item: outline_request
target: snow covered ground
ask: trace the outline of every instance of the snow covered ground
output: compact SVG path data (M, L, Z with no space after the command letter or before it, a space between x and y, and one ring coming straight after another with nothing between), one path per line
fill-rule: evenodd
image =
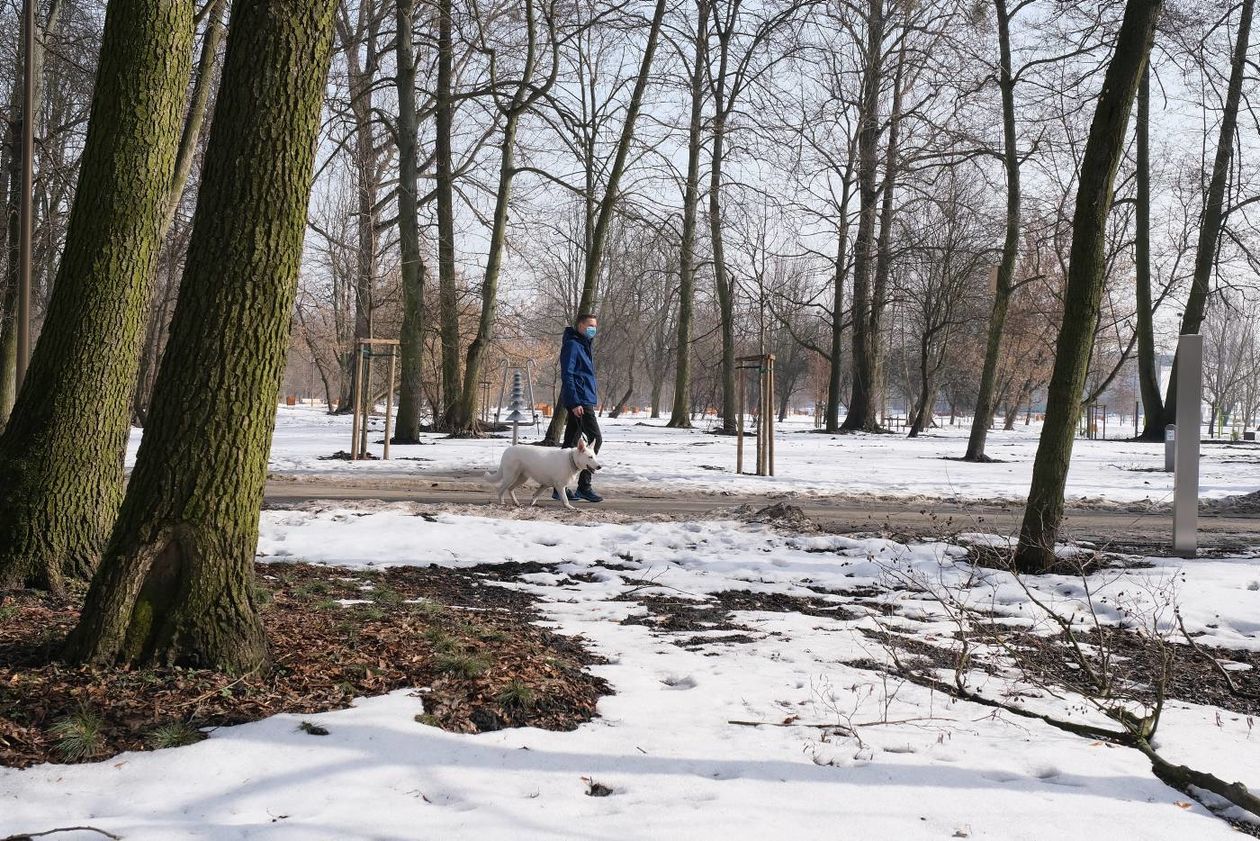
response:
M539 596L547 619L565 633L582 634L610 663L595 668L616 690L599 704L600 717L570 733L518 730L455 736L415 722L423 697L403 691L318 716L284 716L217 731L197 746L124 756L97 764L0 771L0 833L88 823L135 841L158 839L824 839L1225 839L1238 837L1229 826L1154 778L1142 756L862 669L891 655L866 632L905 628L928 640L947 641L954 629L921 586L939 587L1004 616L1037 618L1030 598L1009 576L964 565L960 547L786 532L739 522L619 522L567 519L552 510L493 518L377 505L325 510L264 512L260 551L265 558L346 565L431 563L464 566L509 560L560 564L516 584ZM1151 568L1101 573L1090 582L1101 619L1115 622L1127 606L1158 614L1175 596L1191 633L1210 632L1202 641L1260 649L1260 565L1255 557L1189 562L1153 558ZM648 595L691 601L729 589L815 598L837 606L836 616L753 610L736 613L752 641L722 644L718 630L709 644L683 646L642 620ZM1193 762L1226 778L1260 783L1260 757L1246 719L1217 708L1178 703L1167 709L1159 743L1173 761ZM1080 580L1048 576L1035 582L1037 599L1063 613L1083 606ZM1067 699L1041 698L1055 713L1103 724ZM315 739L296 729L302 719L318 721L331 735ZM999 677L975 688L991 697L1007 689ZM607 797L586 796L591 780L612 789ZM836 735L820 725L840 724L853 735Z
M1000 463L972 464L955 461L966 449L967 428L946 426L914 440L901 435L826 435L813 433L812 418L796 418L777 427L775 478L735 475L735 439L707 434L707 429L670 430L662 422L636 417L601 421L606 440L600 482L611 489L726 494L791 494L808 497L844 494L870 494L911 499L1022 500L1027 493L1039 430L1038 424L991 432L988 452ZM504 439L454 440L432 434L420 445L391 447L391 461L350 462L322 458L350 448L350 417L327 415L321 407L280 407L270 465L274 473L347 477L394 477L457 476L470 482L497 465ZM1075 444L1067 490L1068 498L1096 503L1165 503L1171 500L1172 476L1163 472L1163 446L1080 439ZM1204 499L1260 491L1260 444L1204 444L1200 488ZM127 464L132 464L141 432L133 429ZM370 441L381 441L381 419L375 419ZM542 435L531 427L522 430L522 440L534 440ZM751 437L746 440L746 470L753 464ZM370 451L379 455L382 447L375 442Z

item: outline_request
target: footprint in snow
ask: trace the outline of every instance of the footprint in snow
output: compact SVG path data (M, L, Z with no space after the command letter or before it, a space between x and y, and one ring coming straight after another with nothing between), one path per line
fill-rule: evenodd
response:
M698 685L696 680L690 676L682 676L670 675L661 679L661 683L670 689L681 690L687 690L695 688Z

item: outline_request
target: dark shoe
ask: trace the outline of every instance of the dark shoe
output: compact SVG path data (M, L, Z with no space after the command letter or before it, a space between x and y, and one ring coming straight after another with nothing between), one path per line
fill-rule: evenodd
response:
M569 501L574 501L580 498L573 490L566 488L566 495ZM557 492L553 490L552 499L556 501L560 501L560 498Z
M594 492L591 488L579 488L572 498L592 503L599 503L603 501L603 497Z

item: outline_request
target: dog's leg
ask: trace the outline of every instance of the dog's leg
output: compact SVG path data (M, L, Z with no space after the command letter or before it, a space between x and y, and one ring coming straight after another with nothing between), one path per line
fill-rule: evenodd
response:
M554 489L564 507L570 510L575 510L568 498L567 487L562 485L557 485Z

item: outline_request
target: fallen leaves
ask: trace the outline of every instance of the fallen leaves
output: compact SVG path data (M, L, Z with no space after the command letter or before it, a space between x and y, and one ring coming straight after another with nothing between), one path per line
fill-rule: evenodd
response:
M101 757L172 744L152 737L177 723L198 738L199 730L251 721L282 713L310 714L347 707L355 697L379 695L402 688L424 689L424 723L461 733L529 725L552 730L570 730L594 716L597 699L611 690L584 668L595 659L579 639L561 636L537 626L531 596L493 583L514 573L506 569L397 568L384 571L356 571L302 564L259 564L257 594L270 645L272 668L265 673L237 676L190 668L108 668L68 665L57 660L60 644L78 616L75 602L25 591L7 596L0 631L0 765L20 767L68 759L52 730L55 723L84 708L100 717ZM367 601L343 606L339 599Z

